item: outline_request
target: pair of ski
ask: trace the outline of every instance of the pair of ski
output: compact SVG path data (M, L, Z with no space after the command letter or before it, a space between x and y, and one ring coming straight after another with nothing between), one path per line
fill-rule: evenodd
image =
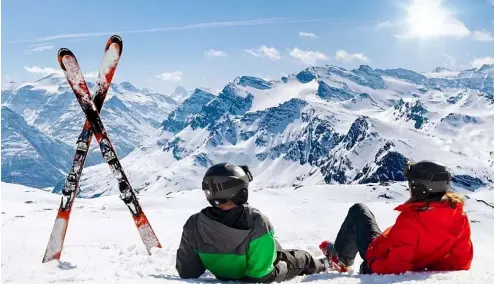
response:
M112 35L107 42L102 64L94 91L94 99L91 95L76 58L74 54L67 48L61 48L58 53L58 61L86 117L83 129L76 142L76 151L71 168L63 185L61 201L57 215L44 256L43 263L60 258L71 212L79 187L79 182L88 153L93 134L99 144L102 155L108 164L118 183L121 198L131 213L142 240L149 254L153 247L162 248L146 216L143 211L122 167L114 149L107 135L106 131L99 115L105 100L123 49L123 40L117 35Z

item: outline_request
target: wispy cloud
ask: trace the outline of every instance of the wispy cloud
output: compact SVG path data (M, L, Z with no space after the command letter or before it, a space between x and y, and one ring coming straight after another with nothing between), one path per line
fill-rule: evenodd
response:
M182 80L183 74L181 71L176 71L172 72L166 72L158 75L155 77L164 81L178 81Z
M336 60L340 61L344 61L348 62L351 61L366 62L370 60L366 57L366 56L361 53L356 53L352 54L347 52L344 50L341 49L336 52Z
M55 69L50 67L44 67L34 66L30 67L24 66L24 69L28 72L42 75L43 76L47 76L53 74L57 76L64 76L63 71L59 69ZM98 71L90 71L92 72L85 73L84 76L85 79L95 79L98 77L99 73Z
M299 34L300 37L316 38L318 38L318 37L315 33L305 32L300 31Z
M85 79L94 79L98 78L99 74L99 72L97 71L93 71L89 72L85 74L84 75Z
M472 36L474 40L480 41L493 42L494 40L494 36L493 34L486 30L477 30L473 32Z
M326 55L324 53L317 51L303 50L296 47L290 51L289 55L301 61L305 64L310 65L315 65L317 61L321 61L326 60L328 59Z
M485 64L494 64L494 57L488 56L480 58L476 58L471 62L471 66L476 68L480 67Z
M58 76L62 76L63 74L63 72L61 70L48 67L44 68L42 67L34 66L30 67L24 66L25 70L31 73L35 73L43 75L43 76L47 76L51 74L54 74Z
M226 27L252 26L259 25L282 24L316 22L324 21L321 19L311 19L299 20L287 18L269 18L265 19L250 20L236 21L229 21L209 22L177 26L172 26L135 30L104 32L69 33L48 36L25 40L18 40L12 42L42 42L60 39L75 38L84 38L100 36L109 36L115 34L129 34L152 33L183 30L192 29L219 28Z
M442 63L446 68L453 69L451 70L457 69L457 59L451 55L444 53L439 54L444 57L445 57L446 61Z
M488 0L488 2L492 5L494 5L494 0Z
M374 27L374 29L383 29L390 28L396 25L396 24L392 22L387 20L388 21L384 21L377 23Z
M256 57L264 57L268 58L272 60L278 60L281 58L280 53L276 48L272 47L268 47L264 45L263 45L258 48L254 49L245 49L246 52Z
M207 57L224 57L228 55L225 51L216 50L212 49L209 50L204 52L204 56Z
M54 46L52 45L38 45L36 46L32 46L27 48L26 51L28 53L41 52L46 50L50 50L54 48Z

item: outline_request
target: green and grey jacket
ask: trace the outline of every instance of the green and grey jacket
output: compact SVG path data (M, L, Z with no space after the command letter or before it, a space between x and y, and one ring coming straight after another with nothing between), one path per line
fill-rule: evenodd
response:
M256 209L248 206L241 206L227 211L212 207L207 207L200 212L191 216L184 225L180 246L177 251L176 268L181 278L199 278L207 269L219 280L236 280L261 283L274 282L280 282L286 277L287 271L286 263L277 261L277 249L282 249L274 238L274 232L273 227L267 218Z

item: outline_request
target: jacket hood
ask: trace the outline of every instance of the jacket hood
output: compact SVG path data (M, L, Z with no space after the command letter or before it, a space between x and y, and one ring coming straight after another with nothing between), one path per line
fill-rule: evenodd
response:
M232 228L210 218L203 213L205 212L200 212L198 218L198 231L204 243L204 244L216 247L221 251L235 251L235 247L236 248L247 242L251 233L251 229L244 229L246 230Z

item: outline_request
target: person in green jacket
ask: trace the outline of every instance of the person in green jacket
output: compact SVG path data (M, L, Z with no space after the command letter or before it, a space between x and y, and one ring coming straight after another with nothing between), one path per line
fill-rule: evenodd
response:
M316 259L307 252L302 250L284 250L274 238L274 229L268 218L258 210L248 205L248 187L253 178L251 173L247 166L239 166L228 163L220 163L209 168L203 177L202 187L207 199L211 205L190 217L183 227L183 231L176 258L176 268L180 277L185 279L198 278L208 269L218 280L263 283L287 281L298 275L306 275L320 273L330 268L326 257Z

